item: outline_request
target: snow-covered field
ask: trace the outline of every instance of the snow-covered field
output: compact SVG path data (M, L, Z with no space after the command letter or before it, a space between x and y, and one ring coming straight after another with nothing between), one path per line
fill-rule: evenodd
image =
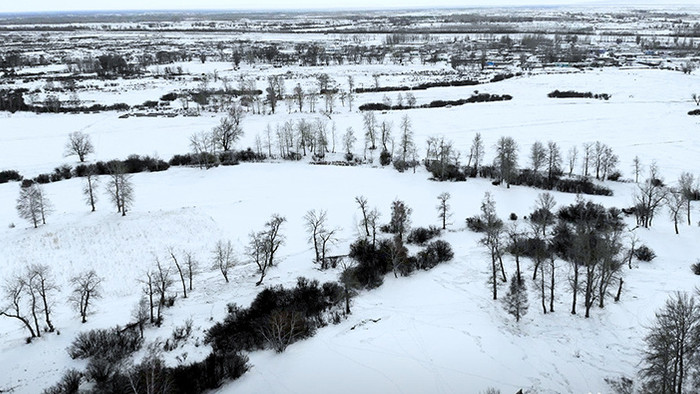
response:
M444 238L455 248L455 260L406 278L387 277L382 288L361 293L354 301L353 312L346 321L321 329L313 338L291 345L283 355L268 351L250 354L252 369L239 380L226 385L217 392L268 393L336 392L399 393L475 393L493 386L508 394L522 388L531 393L610 393L604 377L633 376L638 367L645 329L670 292L700 285L688 267L700 256L700 227L683 225L678 236L665 216L657 218L653 229L634 232L659 255L652 263L640 263L626 273L621 303L609 303L604 310L593 309L591 319L569 315L570 297L565 281L568 265L559 261L560 284L555 314L542 315L534 288L530 285L530 311L518 325L491 296L488 286L489 267L485 248L478 244L479 235L465 230L464 218L477 214L485 191L493 193L499 215L505 219L512 211L521 217L530 213L539 190L521 187L502 188L480 179L459 183L432 183L425 171L400 174L392 168L311 166L303 161L248 164L204 170L185 168L134 175L135 205L125 218L118 215L104 194L94 214L83 204L80 178L44 185L55 208L46 225L34 230L14 210L19 187L17 183L0 184L0 280L11 276L30 263L50 264L62 291L55 297L55 323L59 331L25 345L25 331L13 320L0 318L0 390L34 394L56 382L64 369L85 365L70 359L65 349L78 331L127 323L141 293L138 281L158 256L165 261L168 247L192 251L206 268L216 241L229 238L237 247L241 261L228 285L218 273L208 270L197 278L190 299L179 299L166 313L163 328L147 330L148 341L170 337L172 329L192 317L196 331L189 345L164 355L172 364L185 353L190 361L208 353L200 343L204 330L224 317L226 303L248 304L257 292L255 266L245 261L243 250L249 232L260 229L273 212L288 218L282 229L288 240L281 250L281 263L271 271L264 284L292 285L300 275L333 281L338 271L317 271L303 226L302 216L310 209L327 209L331 225L342 227L341 241L333 251L343 255L357 235L358 212L353 197L363 195L382 212L383 222L388 220L390 202L399 197L413 208L413 226L437 224L435 207L438 193L451 192L454 217ZM571 146L598 140L611 146L619 157L624 178L631 178L632 159L638 155L646 167L655 159L667 183L674 183L681 171L695 172L700 151L699 120L685 114L696 106L689 97L700 80L700 74L684 75L678 72L635 69L605 70L576 73L541 73L487 85L459 88L438 88L415 92L418 103L468 97L474 91L513 95L513 101L382 113L377 118L392 120L395 130L404 114L410 116L420 148L428 136L446 136L464 154L477 131L483 135L489 162L499 136L512 136L520 146L520 165L526 166L530 145L537 140L558 142L564 153ZM193 132L212 129L221 114L196 117L119 119L115 112L88 115L0 114L0 170L15 169L29 177L75 161L62 155L68 133L81 129L92 137L96 151L89 160L108 160L133 154L156 155L164 159L189 150L188 139ZM70 276L91 267L104 278L103 295L84 325L67 303ZM243 123L246 134L238 147L250 146L267 125L318 115L288 113L283 109L275 115L248 115ZM609 183L616 195L592 199L607 206L631 207L634 183ZM611 100L549 99L545 95L554 89L613 94ZM332 116L339 134L351 126L360 136L363 116L338 106L340 112ZM553 193L559 207L575 202L575 194ZM381 102L383 94L362 94L355 103ZM515 264L508 258L506 270L513 273Z

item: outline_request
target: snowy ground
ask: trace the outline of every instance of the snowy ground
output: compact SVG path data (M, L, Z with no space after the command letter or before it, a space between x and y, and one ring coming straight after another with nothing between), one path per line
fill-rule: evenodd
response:
M286 353L258 352L250 355L252 369L238 381L225 386L218 392L285 393L320 392L416 393L427 392L476 393L492 385L509 394L521 388L540 393L610 392L602 378L635 374L646 326L671 291L692 289L700 283L688 267L700 255L699 228L683 226L677 237L665 217L656 218L654 229L634 231L659 255L652 263L641 263L624 273L626 287L620 303L593 310L590 320L568 314L570 295L564 284L567 266L559 261L561 278L555 314L542 315L532 284L530 313L517 325L489 295L486 250L477 244L478 236L464 230L464 218L478 213L485 190L493 193L500 216L529 214L539 190L517 187L506 190L481 179L460 183L432 183L425 172L399 174L391 168L311 166L303 162L247 164L208 170L177 168L161 173L134 175L136 202L126 218L118 217L105 195L91 214L80 196L80 178L46 185L45 190L56 208L47 225L35 230L18 218L14 208L18 183L0 184L0 278L7 278L33 261L50 265L63 289L56 297L55 323L62 335L47 335L29 345L24 344L25 332L12 320L0 318L0 390L14 389L16 393L34 393L54 383L65 369L84 365L70 359L64 350L78 331L126 323L140 295L138 280L158 255L165 262L167 247L192 251L206 267L215 241L231 238L242 258L229 285L216 272L208 271L195 280L195 291L166 312L164 327L148 331L149 340L164 339L188 318L194 320L195 336L188 345L165 355L171 363L186 352L189 361L204 357L207 346L196 346L207 327L224 317L227 302L249 303L257 292L255 268L241 256L250 231L260 229L273 212L288 217L283 229L288 241L281 249L282 263L269 274L265 284L293 284L300 275L332 281L338 272L320 272L311 264L313 253L306 241L302 218L308 209L327 209L332 224L344 228L336 252L343 254L356 235L358 213L353 198L362 194L388 218L390 201L400 197L413 209L412 223L417 227L436 223L436 196L445 190L452 194L453 223L444 238L455 247L454 261L400 280L389 276L381 288L358 295L349 320L320 330L314 338L290 346ZM392 120L396 128L404 113L412 119L419 145L430 135L445 135L464 153L476 132L482 132L490 159L494 141L502 135L513 136L521 147L521 164L525 164L529 146L536 140L556 140L565 152L570 146L598 140L609 144L620 157L620 169L629 179L632 158L638 154L646 166L655 159L668 182L673 183L680 171L695 171L694 160L700 153L698 121L685 113L695 107L689 97L700 76L653 70L597 70L575 74L535 75L477 87L434 89L415 93L420 104L438 98L466 98L474 90L515 96L511 102L466 105L461 107L390 112L378 117ZM81 129L92 136L97 151L92 160L122 158L131 153L157 155L166 160L173 154L186 152L188 135L217 125L219 114L192 118L118 118L116 113L88 115L1 114L0 120L0 169L16 169L28 177L74 161L62 156L67 133ZM86 268L94 268L104 279L104 293L88 323L81 325L67 303L69 278ZM246 136L239 146L249 146L266 125L314 115L282 113L270 116L252 115L243 120ZM612 93L611 101L548 99L545 94L554 89ZM607 206L631 206L634 183L614 183L615 196L592 198ZM343 109L332 118L340 132L351 126L360 134L361 114ZM572 194L554 193L559 206L575 202ZM381 101L382 94L361 94L356 103ZM514 272L514 263L508 259L507 271Z

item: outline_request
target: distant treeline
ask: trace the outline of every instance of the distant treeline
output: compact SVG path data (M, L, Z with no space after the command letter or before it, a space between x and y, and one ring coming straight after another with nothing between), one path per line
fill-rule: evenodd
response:
M429 88L440 87L448 87L471 86L482 84L479 81L470 79L462 79L462 80L431 82L427 82L412 86L390 86L366 88L356 88L354 93L386 92L399 91L425 90ZM490 79L489 82L497 82L517 76L521 75L521 73L512 74L511 72L506 74L499 74Z
M549 93L548 96L550 98L590 98L607 100L612 96L606 93L594 94L591 92L564 91L563 91L556 90Z

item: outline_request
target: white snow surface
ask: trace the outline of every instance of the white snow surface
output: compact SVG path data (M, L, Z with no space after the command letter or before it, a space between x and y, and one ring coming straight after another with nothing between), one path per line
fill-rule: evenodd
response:
M54 321L61 335L47 334L27 345L25 331L13 320L0 318L0 390L34 394L56 382L66 368L84 368L84 362L70 359L65 349L79 331L127 323L141 293L139 279L156 257L167 262L167 247L192 251L205 267L189 297L166 311L164 327L148 329L147 341L166 340L174 328L193 318L195 331L187 345L163 355L169 363L204 358L209 348L201 344L205 329L224 318L227 303L248 304L260 290L254 265L246 261L242 251L250 231L259 230L273 212L287 217L280 263L265 280L265 285L293 285L298 275L334 281L338 270L320 271L312 264L312 251L303 228L303 215L310 209L327 209L331 225L342 227L341 241L332 251L342 255L357 236L358 213L353 197L363 195L382 212L383 221L388 220L390 202L399 197L413 208L413 226L436 224L436 196L445 190L452 194L453 220L443 238L452 244L456 258L429 271L397 279L389 275L379 289L361 292L353 304L353 312L346 321L320 329L314 337L291 345L283 355L267 351L250 353L251 370L237 381L226 384L217 393L269 393L477 393L491 386L510 394L521 388L531 393L609 393L604 377L635 376L648 323L672 291L692 291L700 282L688 269L700 254L699 227L683 225L678 236L664 215L658 217L652 230L634 230L659 256L651 263L636 263L626 275L622 301L593 309L591 318L571 314L566 262L558 261L559 279L555 313L542 315L535 287L529 283L530 311L518 325L490 295L486 249L478 244L479 235L465 230L464 218L477 214L485 191L493 193L499 215L505 219L513 211L520 218L530 213L539 190L522 187L502 188L480 179L457 183L429 182L426 171L399 174L393 168L313 166L304 161L249 164L211 169L173 168L165 172L138 174L133 176L136 199L132 212L121 218L102 192L96 213L90 213L80 195L81 178L44 185L55 210L45 226L35 229L18 217L14 208L19 187L16 182L0 185L0 281L37 262L50 265L62 290L55 297ZM668 71L627 69L532 75L480 86L415 91L419 103L468 97L474 90L515 96L513 101L394 112L378 115L397 124L405 113L411 118L419 146L431 135L445 135L464 153L476 132L482 132L490 161L493 143L502 135L514 137L520 146L520 165L526 165L530 145L536 141L557 140L564 153L571 146L598 140L610 145L620 157L620 170L630 179L632 160L637 154L647 167L654 159L669 184L683 171L695 171L695 161L700 154L699 121L685 113L695 107L690 96L700 77ZM62 155L67 134L78 129L90 134L97 150L90 161L123 158L130 154L157 155L167 161L173 154L188 152L188 135L217 125L219 113L193 118L121 118L110 112L91 115L0 114L0 170L17 169L26 177L49 171L60 164L78 164ZM102 296L84 325L67 303L70 276L93 267L104 279ZM218 239L232 239L241 258L228 285L218 273L208 269L211 250ZM244 119L245 137L238 146L249 146L266 125L311 115L281 112L273 116L250 115ZM616 194L612 197L589 197L605 206L630 207L635 183L606 183ZM555 89L612 93L612 100L548 99L546 94ZM361 138L361 113L342 111L332 117L340 134L351 125ZM575 202L574 194L553 193L559 207ZM380 102L383 94L362 94L355 103ZM509 257L505 267L510 275L516 268Z

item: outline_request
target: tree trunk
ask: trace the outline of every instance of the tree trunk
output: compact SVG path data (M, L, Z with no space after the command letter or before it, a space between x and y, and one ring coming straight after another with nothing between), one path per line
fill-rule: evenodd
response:
M624 282L622 278L620 278L619 282L619 286L617 291L616 296L614 300L615 302L619 302L621 295L621 294L623 283Z
M572 305L571 314L576 314L576 309L577 297L578 289L579 269L578 264L576 261L574 264L574 276L572 286L573 287L572 296L573 300L572 301Z
M554 310L554 306L555 288L555 260L553 255L550 259L551 263L550 267L551 271L550 276L550 313L555 311Z

